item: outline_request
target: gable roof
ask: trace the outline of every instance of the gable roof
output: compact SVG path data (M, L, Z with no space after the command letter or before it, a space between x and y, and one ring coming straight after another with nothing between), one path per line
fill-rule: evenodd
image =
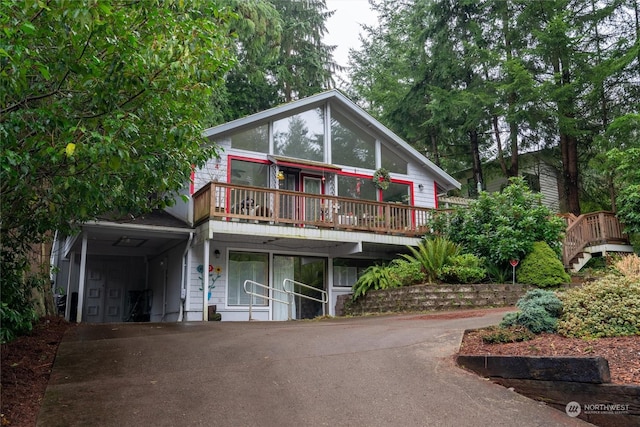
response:
M260 123L285 117L310 108L323 106L328 102L349 113L364 125L370 133L376 134L400 149L407 155L434 175L438 186L446 191L461 188L460 183L446 172L440 168L402 139L337 90L333 89L312 96L285 104L213 127L207 129L203 132L204 136L212 139L224 136Z

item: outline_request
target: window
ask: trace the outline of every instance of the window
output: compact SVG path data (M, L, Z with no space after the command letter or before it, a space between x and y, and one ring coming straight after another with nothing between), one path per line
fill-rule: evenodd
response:
M331 146L333 163L370 169L375 169L375 139L352 124L348 120L338 113L332 111L331 132Z
M387 189L382 192L384 202L394 202L406 204L409 204L411 194L410 193L410 186L407 184L393 183L392 181Z
M540 177L537 175L529 173L523 173L522 175L526 184L532 192L539 193L541 189L540 184Z
M399 173L403 174L407 174L408 163L404 160L393 151L382 143L381 148L381 166L391 172Z
M269 187L269 168L268 164L248 161L246 160L232 159L230 163L230 182L234 184L248 185L252 186L265 187Z
M243 288L245 280L251 280L261 284L268 285L268 253L237 252L229 252L229 265L228 274L229 278L228 289L228 304L234 306L248 306L250 301L250 296L245 293ZM268 300L264 298L253 296L253 305L265 306L268 304ZM267 289L260 287L255 287L255 292L265 296L268 296Z
M257 152L268 153L269 148L268 133L268 127L266 124L261 126L238 133L231 136L231 144L232 148L253 151Z
M356 283L358 279L369 266L376 264L374 260L339 258L335 258L333 261L333 287L351 287Z
M316 161L324 161L324 113L321 108L317 108L283 119L275 121L273 125L274 139L274 154L301 159Z
M358 177L342 175L338 175L338 196L343 197L376 201L377 199L377 190L371 179L371 178Z

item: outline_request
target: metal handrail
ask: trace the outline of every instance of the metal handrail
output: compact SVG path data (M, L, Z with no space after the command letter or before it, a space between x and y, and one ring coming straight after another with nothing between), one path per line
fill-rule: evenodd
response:
M321 289L290 279L283 279L283 287L284 291L292 296L297 296L315 301L322 303L323 316L326 315L326 308L325 304L328 303L328 293ZM296 284L304 288L310 289L318 292L322 295L322 299L320 299L307 295L295 292L295 286ZM287 287L287 282L292 284L290 291Z
M252 280L246 279L243 284L243 288L245 293L250 296L249 313L249 321L253 320L252 315L253 296L265 299L282 303L287 304L288 308L288 320L291 320L291 309L290 298L287 292L283 290L272 288L268 286ZM273 296L267 295L259 294L255 292L255 286L268 290L272 290L283 293L287 295L287 300L282 300ZM247 284L251 284L251 292L247 288Z

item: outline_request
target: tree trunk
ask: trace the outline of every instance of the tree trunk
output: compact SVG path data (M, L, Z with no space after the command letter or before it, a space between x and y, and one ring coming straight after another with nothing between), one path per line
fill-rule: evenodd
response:
M479 147L478 130L474 129L469 132L471 153L473 162L473 168L474 180L476 184L476 189L482 189L483 180L481 160L480 161Z

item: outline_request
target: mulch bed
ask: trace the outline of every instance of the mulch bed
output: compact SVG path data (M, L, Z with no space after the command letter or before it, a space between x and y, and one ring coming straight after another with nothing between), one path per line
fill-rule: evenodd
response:
M582 356L586 357L601 356L608 360L612 384L640 385L640 336L605 338L586 340L575 338L567 338L557 334L543 333L528 341L510 343L486 344L481 340L482 329L465 333L460 349L458 354L471 355L502 355L525 356Z
M1 401L0 422L1 426L23 427L30 427L35 425L38 412L43 399L59 343L66 330L72 326L61 318L57 317L48 317L41 320L34 328L30 335L21 337L7 344L1 345Z

